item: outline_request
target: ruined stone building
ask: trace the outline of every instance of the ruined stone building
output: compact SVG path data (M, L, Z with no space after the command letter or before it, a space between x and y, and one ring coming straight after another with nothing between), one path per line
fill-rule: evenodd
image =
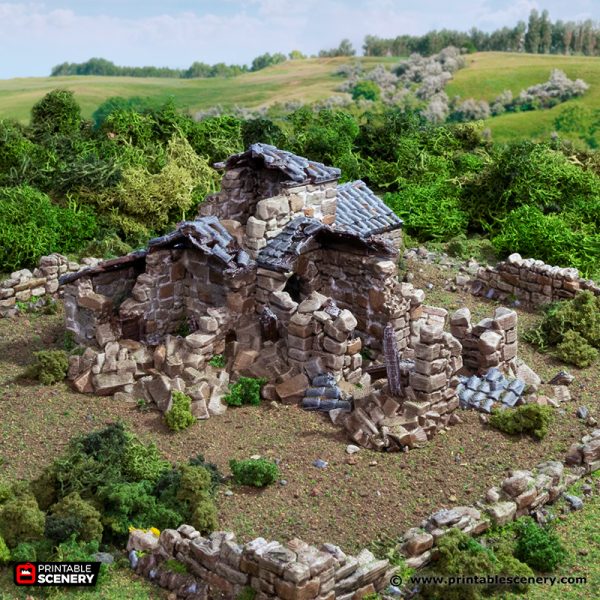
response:
M458 371L466 364L474 369L507 366L517 353L511 313L472 329L460 314L452 318L452 332L444 332L448 311L423 305L424 292L398 280L397 263L402 221L360 181L338 185L340 171L260 143L216 166L224 170L221 192L206 198L195 221L181 222L172 233L149 241L148 248L62 276L67 328L86 349L82 356L71 356L69 376L78 391L108 394L119 392L132 399L142 398L168 411L173 390L185 391L193 400L193 411L199 419L224 411L221 399L231 376L264 377L263 397L288 402L305 400L307 407L316 408L340 401L339 382L368 384L370 379L363 366L363 353L380 358L387 339L388 370L393 363L395 374L385 386L340 404L352 411L339 419L355 442L381 449L418 445L452 422L452 413L457 406ZM225 369L215 369L210 363L213 356L223 354ZM513 327L504 333L498 319Z

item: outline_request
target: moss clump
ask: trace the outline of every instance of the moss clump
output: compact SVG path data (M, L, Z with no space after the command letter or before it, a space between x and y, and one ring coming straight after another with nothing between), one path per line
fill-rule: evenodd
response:
M213 531L217 526L217 514L216 507L212 501L210 494L212 483L211 473L205 468L200 466L184 465L180 468L181 476L177 493L177 499L187 505L191 512L190 524L203 533Z
M168 571L173 573L184 574L188 573L187 567L182 563L174 559L168 559L162 565L164 569Z
M237 484L258 487L264 487L276 481L279 476L279 470L276 464L263 458L255 459L238 460L232 459L229 464L233 475L234 480Z
M587 341L579 332L570 330L565 333L562 341L556 346L556 354L563 362L575 365L580 368L584 368L590 366L598 357L599 352L587 342Z
M27 374L32 377L38 379L43 385L51 385L63 380L66 376L68 368L68 356L66 352L61 350L42 350L34 353L35 362L28 370Z
M36 499L32 494L25 491L22 491L6 502L2 508L0 515L0 535L4 540L9 548L13 548L20 542L34 541L42 538L44 533L45 519L44 513L39 508Z
M73 492L63 498L51 508L46 521L46 536L59 543L67 540L74 534L77 540L88 542L95 540L99 542L102 538L103 527L101 521L102 515L96 510L92 504L82 499L77 492Z
M517 535L515 554L516 558L525 563L535 570L545 572L553 572L559 564L563 562L567 555L557 535L551 529L542 527L536 524L531 517L524 517L515 523Z
M246 585L238 595L235 600L255 600L255 599L257 592L252 588Z
M191 411L191 398L183 393L175 390L173 393L172 408L165 413L164 418L166 424L171 430L176 431L184 430L193 424L196 420Z
M538 439L543 439L548 432L548 429L553 417L551 407L534 404L527 404L518 407L515 409L495 410L494 409L488 423L493 427L505 433L512 435L523 433L529 433Z
M267 381L263 378L240 377L235 384L230 385L228 393L223 398L226 404L230 406L255 405L259 405L261 401L260 392L261 388Z
M36 546L37 545L25 542L21 542L11 551L11 557L14 562L33 562L37 561L38 555Z

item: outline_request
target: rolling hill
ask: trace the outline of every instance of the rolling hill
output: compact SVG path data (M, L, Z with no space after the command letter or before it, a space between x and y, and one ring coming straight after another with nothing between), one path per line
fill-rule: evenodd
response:
M254 108L279 102L296 101L310 102L326 98L337 93L336 89L342 80L335 72L338 67L353 60L360 60L366 67L381 63L394 64L401 59L392 57L380 58L372 57L352 59L343 57L289 61L257 72L229 79L214 78L190 80L180 79L79 76L69 77L23 78L0 81L0 118L14 118L26 123L32 105L51 89L66 88L74 91L81 106L84 116L89 117L100 103L111 96L145 96L165 100L172 95L178 107L192 112L218 105L230 107L237 105ZM468 66L455 74L455 79L445 88L450 97L458 95L465 99L470 97L490 101L503 90L509 89L516 95L524 88L547 80L553 68L561 68L571 78L583 78L591 87L583 97L547 110L507 114L489 119L486 124L491 130L495 141L505 141L515 138L544 139L554 130L553 119L569 103L578 103L593 108L600 107L600 57L518 54L491 52L474 54L467 57Z

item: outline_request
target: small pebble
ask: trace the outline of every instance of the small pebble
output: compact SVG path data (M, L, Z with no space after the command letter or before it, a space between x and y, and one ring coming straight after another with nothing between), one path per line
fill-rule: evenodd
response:
M359 447L355 445L349 444L346 448L346 453L349 454L354 454L360 451L360 449Z
M279 484L282 486L286 486L288 484L287 480L283 479L279 481Z
M232 491L230 490L225 490L224 495L227 496L232 496L234 495Z
M317 467L318 468L326 468L328 464L328 462L321 459L318 459L313 462L313 466Z

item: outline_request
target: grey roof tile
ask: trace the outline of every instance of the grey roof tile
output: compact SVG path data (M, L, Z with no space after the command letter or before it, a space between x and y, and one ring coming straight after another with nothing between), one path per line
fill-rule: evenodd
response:
M335 229L358 232L373 235L382 233L396 229L402 226L403 221L378 197L373 193L363 181L359 180L337 186L337 201Z
M308 183L318 183L338 180L342 171L338 168L327 166L319 162L313 161L267 144L257 143L251 145L246 151L229 157L226 161L213 165L217 168L231 169L248 164L255 159L261 159L266 168L280 170L288 179L288 185L300 185Z

